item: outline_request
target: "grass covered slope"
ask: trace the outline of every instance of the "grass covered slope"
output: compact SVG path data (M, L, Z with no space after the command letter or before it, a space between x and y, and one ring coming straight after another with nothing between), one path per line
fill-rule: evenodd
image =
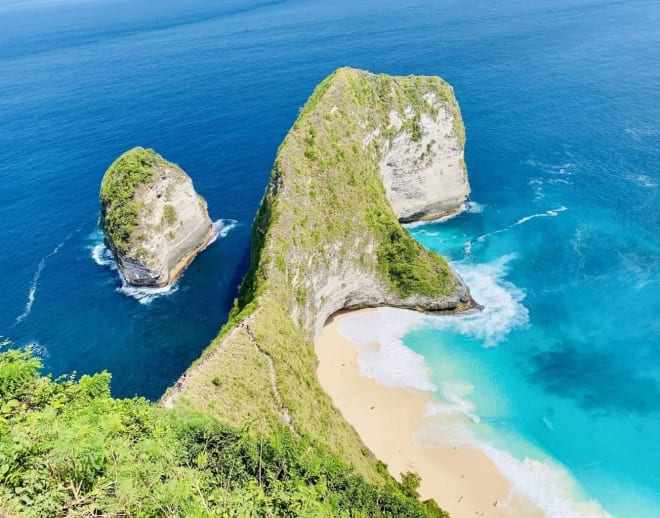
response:
M326 455L322 450L309 448L309 442L296 438L285 426L267 436L253 434L250 429L225 426L199 412L187 412L161 409L143 399L112 399L109 388L110 374L104 373L79 378L65 377L56 381L39 376L40 362L27 351L0 352L0 516L50 517L67 516L214 517L329 516L374 517L381 516L446 517L433 501L421 503L416 496L417 478L411 474L405 477L403 484L370 484L338 458Z
M341 309L386 305L429 311L455 311L469 307L472 302L467 288L442 257L420 246L400 224L389 203L380 175L380 161L393 139L401 132L409 133L413 142L423 128L418 124L424 114L437 117L438 103L456 114L454 131L464 140L463 127L451 86L435 77L392 77L346 68L337 70L317 87L278 151L267 190L254 222L252 265L241 286L240 295L225 327L199 361L189 369L184 387L168 391L161 402L166 406L203 410L223 422L249 426L270 433L283 425L300 437L345 459L371 480L382 480L383 474L373 457L321 388L316 377L316 359L311 340L330 315ZM404 122L397 128L391 124L392 111Z

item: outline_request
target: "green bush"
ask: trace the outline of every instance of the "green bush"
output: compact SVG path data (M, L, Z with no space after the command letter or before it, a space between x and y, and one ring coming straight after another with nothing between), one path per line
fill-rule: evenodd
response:
M175 208L172 205L168 204L164 206L163 218L168 225L173 225L177 220L177 216Z
M448 516L417 500L407 486L370 484L340 460L310 445L308 441L294 437L288 428L280 428L272 436L254 435L248 427L241 429L229 427L201 414L161 409L140 398L119 400L110 396L110 374L104 373L74 379L73 375L55 380L37 375L41 362L28 351L11 350L0 354L0 405L4 410L0 417L0 500L8 512L29 517L84 516L308 516L403 517Z
M152 150L136 147L121 155L108 169L104 175L101 186L100 194L101 208L101 224L107 241L115 251L127 252L130 243L132 231L138 223L139 204L133 201L133 197L138 186L150 182L154 176L152 166L157 163L168 164L163 158Z

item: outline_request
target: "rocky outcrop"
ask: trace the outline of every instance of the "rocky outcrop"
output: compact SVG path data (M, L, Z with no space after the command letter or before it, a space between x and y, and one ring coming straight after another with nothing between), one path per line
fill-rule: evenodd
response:
M201 409L228 423L265 429L288 426L357 466L361 472L374 474L374 461L352 428L343 419L318 384L312 339L332 314L343 309L382 306L393 306L431 312L456 312L474 306L468 288L441 256L420 246L399 222L457 211L469 190L462 161L464 132L459 110L450 85L435 77L393 77L347 68L336 71L317 87L279 149L266 191L253 225L252 266L241 285L240 294L223 330L201 359L188 372L184 383L164 396L161 403Z
M382 180L392 207L401 222L406 222L436 219L457 212L468 197L470 190L464 160L464 140L461 121L455 119L461 116L452 101L444 101L435 92L428 92L426 99L433 112L433 116L428 113L420 113L415 132L400 132L386 145L380 165ZM390 125L397 130L404 126L405 120L416 117L413 109L404 110L403 119L395 109L390 112Z
M172 283L201 250L205 248L212 236L212 225L204 199L195 192L191 179L180 167L165 160L152 150L134 148L117 159L105 173L101 188L101 226L104 231L106 243L113 252L124 279L131 285L161 287Z

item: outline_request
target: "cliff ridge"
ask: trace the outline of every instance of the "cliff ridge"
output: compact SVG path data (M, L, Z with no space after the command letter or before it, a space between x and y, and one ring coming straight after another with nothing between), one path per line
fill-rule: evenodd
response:
M239 296L223 330L198 361L188 371L184 381L162 397L161 405L202 409L222 421L249 426L267 432L283 426L353 463L366 477L379 478L374 458L335 408L316 380L316 359L311 341L331 315L342 309L382 306L394 306L422 311L451 312L472 308L473 302L466 285L441 256L422 247L399 222L458 211L469 190L463 162L464 131L459 109L450 86L438 77L376 75L344 67L334 72L315 89L278 151L267 188L253 225L252 264L241 285ZM419 190L430 190L421 202L407 185L406 175L413 176Z

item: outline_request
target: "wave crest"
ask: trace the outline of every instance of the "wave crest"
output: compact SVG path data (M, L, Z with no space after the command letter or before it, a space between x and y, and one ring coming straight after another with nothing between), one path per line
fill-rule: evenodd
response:
M525 292L506 280L509 270L509 264L517 256L510 254L490 263L478 264L466 262L453 263L453 265L470 288L472 295L477 302L483 306L482 310L453 316L424 316L424 323L428 326L437 329L448 330L483 341L485 347L494 346L501 342L512 329L526 325L529 320L529 312L522 302L525 297Z
M117 266L111 250L105 245L103 233L100 229L96 229L88 238L92 243L88 248L90 252L90 256L97 265L118 273L121 282L121 286L117 287L116 291L126 296L133 298L142 304L148 304L161 297L170 295L178 291L179 287L177 282L165 287L158 288L154 287L141 287L129 285L122 276ZM238 225L238 221L231 219L219 219L212 223L212 236L207 246L211 246L217 239L226 237L230 231Z
M40 259L36 270L28 290L28 295L26 304L25 304L23 312L17 317L12 327L13 327L19 324L30 315L37 291L39 282L44 269L46 265L46 261L55 255L59 253L62 248L75 232L71 232L49 253ZM82 225L75 231L77 232L81 230Z
M373 379L379 384L392 387L408 388L424 391L435 391L436 387L431 380L431 373L423 357L405 346L402 339L406 332L420 321L421 315L413 311L390 308L380 308L372 312L349 315L342 319L339 326L339 332L358 347L358 362L361 375Z
M491 459L497 468L511 484L514 492L535 503L545 514L545 518L612 518L595 500L587 501L582 498L574 480L566 468L559 464L550 460L542 461L526 457L520 461L508 452L489 446L481 445L480 449Z

